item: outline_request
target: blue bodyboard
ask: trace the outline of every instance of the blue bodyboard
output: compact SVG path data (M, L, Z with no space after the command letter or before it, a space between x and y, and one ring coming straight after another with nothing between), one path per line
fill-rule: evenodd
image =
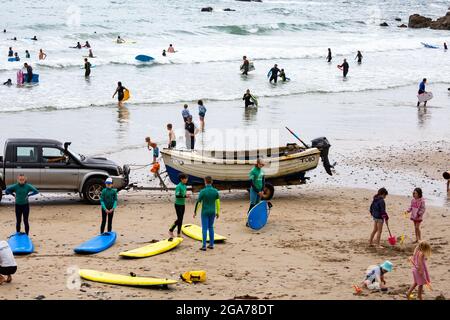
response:
M14 233L8 240L9 245L14 255L24 255L33 253L34 249L34 245L29 237L26 233Z
M115 242L118 235L114 232L106 232L99 235L83 243L74 249L75 253L82 254L93 254L101 252L111 247Z
M252 208L248 214L248 226L254 230L258 230L264 227L266 224L268 220L269 211L267 202L265 201L260 201L256 206Z

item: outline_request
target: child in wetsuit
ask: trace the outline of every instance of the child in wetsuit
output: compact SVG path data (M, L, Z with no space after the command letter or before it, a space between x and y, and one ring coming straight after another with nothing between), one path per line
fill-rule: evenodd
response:
M187 194L187 190L186 186L188 179L187 175L182 173L178 176L180 181L176 187L175 192L175 208L177 219L169 229L169 234L172 239L174 236L173 231L178 228L177 232L177 236L180 237L181 235L181 231L185 210L185 202L186 198L191 198Z
M251 100L252 98L252 96L249 89L248 88L242 99L243 100L245 101L245 105L246 109L247 107L255 105L255 103Z
M112 178L107 178L105 182L106 187L102 190L100 198L100 202L102 211L102 220L100 230L101 235L104 233L106 221L108 222L107 232L112 232L112 223L114 212L117 206L118 197L117 196L117 189L112 188L113 183Z

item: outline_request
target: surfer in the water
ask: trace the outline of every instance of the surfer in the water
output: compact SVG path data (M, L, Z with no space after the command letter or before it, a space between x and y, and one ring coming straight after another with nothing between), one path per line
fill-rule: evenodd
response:
M20 58L17 52L16 51L14 55L15 61L20 61Z
M269 74L270 76L269 81L271 84L273 80L275 84L276 83L277 83L278 74L280 71L276 63L273 68L270 69Z
M448 50L447 44L448 43L444 42L444 50Z
M11 185L6 188L5 193L7 195L13 195L15 198L16 227L16 232L19 233L21 232L21 226L22 216L24 223L25 228L25 232L28 236L30 227L28 222L30 210L28 198L31 196L38 194L39 192L32 184L28 183L26 178L24 174L19 174L16 184ZM37 160L37 154L31 157L35 157Z
M31 40L36 41L38 40L36 36L35 35L32 39L31 37Z
M250 183L250 204L249 211L256 205L260 202L263 195L263 191L265 183L264 172L262 169L265 165L262 159L258 157L255 164L254 168L250 171L249 175Z
M185 202L186 198L191 198L187 193L186 183L187 185L188 178L186 174L180 173L179 178L180 181L176 187L175 192L175 208L177 219L169 229L169 235L172 239L174 236L173 232L177 227L177 237L181 237L181 232L182 226L185 210Z
M327 62L330 63L332 59L332 55L331 50L329 47L328 49Z
M43 49L40 49L39 54L39 60L45 60L47 56L47 54L43 52Z
M355 61L357 58L357 63L360 64L362 63L362 59L363 57L361 51L360 52L358 49L357 54L355 58Z
M212 184L213 180L210 176L206 176L204 179L205 186L200 192L195 206L193 218L196 219L197 211L200 204L201 206L202 237L202 246L200 250L206 251L207 237L209 232L209 244L208 249L214 249L214 224L215 218L219 218L220 210L220 199L218 190L213 187Z
M2 84L4 85L11 86L12 85L12 81L13 80L9 79L7 81Z
M165 58L166 54L166 50L164 49L162 53L162 57L163 55Z
M8 57L13 57L14 56L14 52L11 46L10 48L9 46Z
M24 63L24 67L26 68L27 72L27 76L26 81L27 83L31 83L33 78L33 70L31 66L26 63Z
M249 69L250 64L246 56L243 56L243 64L242 64L240 69L242 70L242 75L248 75Z
M93 54L92 49L89 49L89 55L88 53L89 58L95 58L95 56Z
M26 50L25 53L25 58L29 59L30 58L30 54L28 50Z
M87 40L85 43L86 44L81 47L85 48L91 48L91 46Z
M171 53L175 53L176 52L172 44L170 44L168 50L167 48L167 52Z
M100 201L102 214L102 220L100 228L100 234L103 234L105 229L106 221L108 222L107 231L110 232L112 231L112 222L114 214L115 208L116 210L118 198L116 189L112 188L113 184L113 180L110 177L106 179L105 184L106 187L102 190L100 197Z
M279 75L283 82L289 81L291 79L287 77L286 78L286 74L284 69L281 69L280 74L281 75Z
M70 48L81 49L82 47L80 43L81 42L77 42L77 45L74 47L72 47Z
M418 95L422 94L427 93L426 91L426 87L427 79L425 78L424 77L422 81L419 85ZM417 107L421 106L420 105L420 101L417 102ZM427 103L427 101L424 101L424 107L426 107Z
M116 42L119 44L125 43L125 39L124 41L120 36L118 36Z
M113 99L117 93L118 95L118 106L121 107L123 106L124 92L126 89L122 84L121 82L118 82L118 87L117 87L115 92L112 97Z
M84 60L85 64L84 62L85 73L85 77L89 77L91 72L91 64L86 57Z
M339 67L338 68L342 70L343 72L343 76L345 79L347 75L349 70L349 65L346 59L344 59L342 64L337 66Z
M249 107L250 106L254 106L255 104L252 100L252 96L249 89L248 88L242 99L243 100L245 101L245 108Z

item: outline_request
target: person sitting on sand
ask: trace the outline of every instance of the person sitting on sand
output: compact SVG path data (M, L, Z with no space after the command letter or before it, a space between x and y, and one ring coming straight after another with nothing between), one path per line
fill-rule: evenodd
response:
M117 195L117 189L112 188L113 184L112 178L108 177L105 182L105 187L102 191L100 196L100 200L102 215L102 220L100 228L100 234L103 234L105 229L106 221L108 222L107 231L110 232L112 231L112 223L114 212L117 207L118 196Z
M39 54L39 60L45 60L47 56L47 54L43 52L43 49L40 49Z
M424 77L422 81L419 85L419 87L418 94L420 95L428 92L426 92L426 87L427 79L425 78ZM417 102L417 107L421 106L420 105L420 101ZM424 101L424 107L426 107L427 103L427 101Z
M7 81L2 84L4 85L11 86L12 85L12 81L13 80L9 79Z
M17 264L12 251L7 241L2 240L4 241L0 241L0 284L1 286L4 282L9 283L12 281L12 275L16 273L17 269Z
M357 294L361 293L362 291L361 287L364 288L371 290L380 290L384 291L387 290L385 277L385 273L392 272L393 265L390 261L386 260L385 262L380 265L373 265L368 267L366 271L365 277L360 287L355 285L353 286L355 289Z
M187 193L186 185L188 180L188 176L182 172L179 176L180 181L176 187L175 192L175 208L177 219L169 229L169 235L172 239L174 236L173 231L178 227L177 233L177 237L181 237L181 232L182 226L185 210L185 202L186 198L191 198Z
M414 223L415 233L416 239L415 243L421 242L421 232L420 227L422 220L423 222L423 217L425 213L425 200L423 199L422 188L415 188L413 192L413 198L411 201L410 207L405 211L411 214L410 218Z
M423 287L424 285L431 286L431 282L427 266L426 261L431 255L431 247L427 241L421 241L415 248L413 256L409 258L409 260L413 266L412 268L413 278L413 283L407 293L407 299L410 301L413 290L418 286L418 299L422 301Z
M176 52L172 44L170 44L168 49L167 50L168 53L175 53Z
M176 148L176 136L174 130L173 132L173 127L171 123L169 123L168 125L167 123L168 137L168 147L169 149L173 149Z
M372 232L370 236L369 245L373 247L373 240L376 235L376 243L379 248L384 248L380 244L382 231L384 222L384 215L387 215L386 209L385 199L389 192L384 188L380 188L377 193L373 198L373 200L369 210L372 216L374 223Z
M249 211L256 205L260 202L263 195L263 191L265 184L265 180L263 168L265 164L262 159L258 157L255 165L249 173L250 187L250 202Z
M209 175L204 178L205 187L200 191L195 207L193 217L195 220L199 206L201 205L202 239L202 246L199 250L206 251L206 247L208 232L209 234L209 244L208 249L214 249L214 222L215 218L219 219L220 207L220 199L218 190L213 187L212 184L213 180Z

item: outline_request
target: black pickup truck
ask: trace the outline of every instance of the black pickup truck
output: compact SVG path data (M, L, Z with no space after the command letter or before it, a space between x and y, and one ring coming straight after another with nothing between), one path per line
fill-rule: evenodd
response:
M126 165L121 167L106 158L94 157L88 157L72 152L69 147L71 143L67 142L63 144L59 141L43 139L10 139L5 142L4 153L0 158L0 202L4 190L7 185L15 183L18 174L24 174L29 182L35 186L41 191L54 192L78 192L88 203L98 204L105 180L110 176L113 180L113 186L119 190L123 189L128 186L130 169Z

